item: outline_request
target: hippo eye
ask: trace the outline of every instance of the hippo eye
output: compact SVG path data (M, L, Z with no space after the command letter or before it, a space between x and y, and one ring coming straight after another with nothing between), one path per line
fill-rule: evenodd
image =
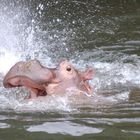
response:
M71 67L67 67L66 69L67 71L71 71Z

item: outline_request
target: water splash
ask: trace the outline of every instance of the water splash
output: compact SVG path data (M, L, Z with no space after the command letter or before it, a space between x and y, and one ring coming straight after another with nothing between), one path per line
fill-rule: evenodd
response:
M104 17L97 18L96 15L88 18L86 13L83 13L80 19L78 19L78 23L80 23L80 27L78 26L76 29L76 22L77 16L72 20L71 17L74 17L75 13L80 12L76 10L74 14L72 10L69 14L68 19L64 21L65 18L55 17L51 18L46 22L43 22L47 20L43 18L44 11L49 7L49 1L46 7L43 3L39 3L35 6L35 10L32 16L30 9L25 6L15 9L11 9L12 12L8 14L6 13L0 13L0 26L3 28L0 28L0 67L0 73L5 74L13 64L20 60L25 60L37 58L45 65L53 65L52 58L55 62L62 58L66 57L71 59L73 58L72 62L76 65L78 69L85 69L86 65L92 66L95 70L95 74L94 79L90 82L94 87L94 94L100 94L99 96L95 96L91 101L95 103L101 102L106 99L106 102L110 102L117 103L121 101L128 101L129 95L129 91L132 85L140 85L140 78L139 74L140 68L139 66L140 62L138 56L131 55L129 56L122 52L133 48L119 45L113 46L101 46L99 49L92 46L88 46L95 49L86 51L87 46L91 43L98 42L98 43L107 41L106 34L110 35L115 37L115 31L119 29L119 25L113 19L109 19ZM5 99L5 107L9 108L10 104L12 109L19 110L24 107L28 110L33 110L31 109L39 110L43 107L43 110L47 110L56 108L66 110L70 110L67 98L59 98L50 103L49 100L44 101L47 103L41 102L41 106L35 102L24 103L20 104L20 100L13 96L12 101L10 98L12 91L6 96L0 96L0 100L1 104ZM126 42L125 45L135 44L139 45L139 42ZM75 51L77 47L82 48L82 50ZM119 48L125 48L124 50L118 52ZM3 88L1 88L1 93L5 92ZM90 12L92 12L93 7L90 7ZM68 13L69 11L65 11L66 17ZM82 25L83 31L79 30ZM63 11L66 6L62 6ZM72 23L72 29L70 26L71 21ZM100 36L102 34L106 38ZM106 27L110 27L107 30ZM55 8L59 11L60 9ZM79 43L74 43L77 41ZM56 3L56 5L60 2ZM91 106L93 105L91 102ZM50 106L46 105L50 104ZM86 4L83 5L87 6ZM127 63L132 62L129 64Z
M10 51L3 48L0 50L0 67L1 65L0 69L0 73L5 74L7 73L5 72L8 72L11 67L17 62L20 60L20 55L19 57L15 51Z
M0 52L0 73L1 73L5 74L13 64L15 64L20 58L19 54L20 48L17 46L19 45L18 38L15 34L14 30L14 26L12 20L9 18L4 14L0 13L0 28L1 26L0 31L0 49L1 47Z

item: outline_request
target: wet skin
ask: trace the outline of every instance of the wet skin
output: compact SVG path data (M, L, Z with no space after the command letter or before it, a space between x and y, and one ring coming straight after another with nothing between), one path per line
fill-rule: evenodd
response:
M37 60L29 60L31 61L24 62L22 61L15 64L9 71L5 76L3 82L4 87L7 88L18 87L23 86L27 88L30 92L30 94L29 98L35 98L38 96L44 96L48 94L66 93L67 89L72 87L80 91L86 92L90 94L92 93L92 87L89 85L88 80L91 80L93 76L93 69L90 68L83 72L80 71L74 68L74 66L67 61L63 61L55 68L54 69L42 66L40 62Z
M91 94L93 91L92 87L89 84L87 80L91 80L93 76L93 69L89 68L86 71L82 72L76 69L75 68L74 66L67 61L62 61L64 62L61 62L56 72L55 73L57 80L61 82L57 83L50 83L47 87L46 85L46 90L48 94L60 93L64 93L68 90L67 89L71 88L76 89L80 91L81 91Z

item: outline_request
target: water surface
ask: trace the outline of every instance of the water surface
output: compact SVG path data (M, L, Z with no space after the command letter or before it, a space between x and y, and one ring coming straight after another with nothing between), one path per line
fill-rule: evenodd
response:
M140 140L140 2L137 0L124 0L112 1L106 0L102 1L96 0L91 1L87 0L83 1L77 0L32 0L28 1L16 0L11 1L7 0L1 0L0 5L0 79L0 139L5 140L14 139L12 140L31 139L35 140L58 139L84 139L107 139ZM94 79L90 81L94 88L94 92L92 98L85 95L80 97L76 95L65 95L59 96L57 95L49 96L35 100L25 100L24 97L29 93L23 88L9 89L4 89L2 85L2 81L5 74L10 68L16 61L34 59L35 58L39 59L43 65L53 67L63 59L66 58L71 61L76 68L83 70L89 66L93 67L95 71Z

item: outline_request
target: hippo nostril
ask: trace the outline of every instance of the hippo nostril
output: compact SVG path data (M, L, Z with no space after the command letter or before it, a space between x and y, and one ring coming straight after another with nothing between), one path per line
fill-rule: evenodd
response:
M68 71L71 71L71 68L69 67L65 69Z

